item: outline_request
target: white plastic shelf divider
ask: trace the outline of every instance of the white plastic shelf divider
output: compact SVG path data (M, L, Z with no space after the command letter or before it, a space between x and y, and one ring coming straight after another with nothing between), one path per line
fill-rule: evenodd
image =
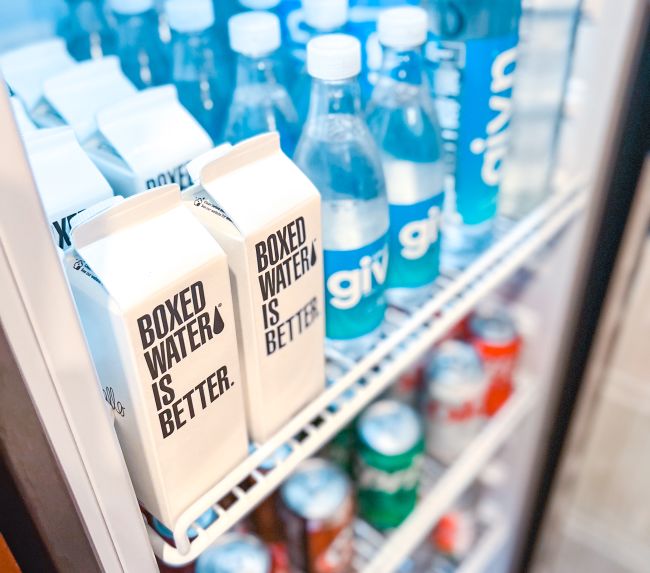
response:
M456 276L440 276L431 300L411 313L393 309L389 314L383 338L376 348L356 363L328 355L328 365L340 372L323 393L299 412L268 441L256 446L250 455L180 516L173 529L173 544L169 543L148 526L149 537L156 555L164 562L173 566L181 566L194 560L221 535L233 526L282 483L301 461L314 454L399 376L419 359L483 298L510 277L551 240L583 209L587 193L582 187L575 186L566 191L557 191L542 205L519 222L501 221L498 226L499 235L493 246ZM265 473L258 468L283 444L290 445L291 454L270 471ZM217 511L218 519L205 530L193 521L210 507ZM190 541L186 532L191 525L199 534Z
M526 381L518 385L517 391L495 417L491 419L457 459L433 483L419 500L417 506L405 521L385 539L378 552L374 554L361 571L365 573L391 573L398 570L400 566L420 544L438 521L456 500L477 478L487 463L496 453L532 409L539 391L534 383Z

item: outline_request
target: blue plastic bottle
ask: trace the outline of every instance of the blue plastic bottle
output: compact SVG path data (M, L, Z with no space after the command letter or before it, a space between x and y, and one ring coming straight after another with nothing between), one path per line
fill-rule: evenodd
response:
M427 39L428 24L426 11L417 7L402 7L386 10L380 16L378 22L379 39L384 49L383 64L367 110L368 125L381 151L389 204L390 222L390 258L387 282L388 301L398 306L420 304L430 296L433 283L439 273L440 242L439 233L444 196L444 168L438 122L425 73L422 49Z
M217 144L222 139L226 112L230 98L230 86L222 53L217 50L214 34L214 12L211 0L170 0L167 5L167 16L172 34L171 44L172 56L172 80L177 87L179 100L194 116Z
M506 158L508 129L511 115L511 102L518 41L518 25L522 0L433 0L432 23L435 40L427 46L427 55L435 62L434 89L445 145L450 151L452 181L446 209L443 233L443 266L453 268L465 266L491 242L494 218L496 214L503 163Z
M289 65L292 69L291 75L295 78L292 87L292 94L301 124L305 121L309 107L309 100L311 88L311 79L306 70L306 46L311 39L326 34L343 32L347 19L349 0L302 0L302 8L289 13L287 17L287 23L289 38Z
M384 178L379 152L361 114L358 76L361 66L360 42L349 35L336 34L318 37L307 45L308 70L313 82L309 113L295 155L295 162L310 178L321 193L326 303L326 336L330 345L353 357L360 357L377 342L386 307L385 283L388 266L388 209Z
M277 16L268 11L238 13L229 20L229 32L231 49L237 54L236 84L226 122L225 140L233 144L257 134L272 131L279 131L282 148L287 155L292 156L299 134L297 114L288 92L278 77L275 55L281 44L280 25Z
M118 38L118 52L125 75L140 89L163 84L169 82L169 64L167 53L159 35L159 22L154 0L110 0L110 5L115 19Z
M73 57L78 60L86 60L92 58L98 58L116 53L117 47L117 38L106 19L103 0L67 0L67 13L58 25L58 32L66 41L68 50Z
M362 98L364 102L368 100L370 96L381 66L381 50L376 31L377 20L381 12L387 8L398 7L406 4L419 5L421 0L350 0L349 24L347 28L348 32L360 40L362 48L362 72L360 78L362 93Z

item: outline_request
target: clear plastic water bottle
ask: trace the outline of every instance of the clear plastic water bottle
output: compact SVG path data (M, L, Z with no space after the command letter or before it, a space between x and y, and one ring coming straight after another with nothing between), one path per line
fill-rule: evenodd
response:
M167 53L159 35L159 22L154 0L110 0L110 6L115 19L118 38L118 52L125 75L140 89L163 84L169 82L169 63Z
M226 122L225 139L231 143L236 143L251 136L270 131L277 131L280 135L281 147L287 155L292 156L298 137L298 119L293 103L285 87L280 81L277 71L277 62L274 56L281 44L279 17L269 12L260 11L237 14L229 19L229 33L231 49L237 54L236 84Z
M78 60L85 60L93 58L98 58L116 53L117 47L117 37L106 19L103 0L67 0L67 12L64 18L59 23L58 32L66 41L68 50L73 57Z
M432 0L432 25L435 39L427 47L427 55L434 63L434 92L439 112L443 138L450 155L451 184L446 207L443 234L443 266L453 268L465 266L491 242L503 165L506 158L518 40L518 25L522 0Z
M386 307L385 283L388 266L388 207L380 154L361 114L360 91L358 81L361 65L360 43L353 36L335 34L318 37L309 42L307 52L308 71L313 80L309 114L296 151L295 162L310 178L322 195L322 213L326 300L326 334L329 344L352 357L360 357L377 342Z
M360 81L362 92L362 98L364 102L369 99L382 62L382 54L376 31L377 20L381 12L385 9L410 4L416 5L420 4L420 0L350 0L349 24L347 28L348 32L360 40L362 47L362 72L360 76Z
M420 304L430 296L432 285L439 272L440 243L439 232L444 196L444 168L438 122L425 73L422 49L427 39L428 21L426 12L418 7L406 6L383 11L379 17L378 24L379 39L384 49L382 67L367 110L368 125L381 151L386 182L390 216L390 258L387 282L388 301L398 306Z
M217 50L213 30L215 20L212 0L169 0L166 6L167 17L172 33L171 47L172 53L172 80L177 87L179 100L194 116L216 143L222 139L226 112L230 98L230 86L222 53Z
M309 106L309 99L311 88L311 79L306 70L306 46L311 39L326 34L343 32L347 20L349 0L302 0L302 10L296 10L287 15L287 23L289 38L289 64L293 70L291 75L295 78L292 88L292 93L301 124L305 121Z

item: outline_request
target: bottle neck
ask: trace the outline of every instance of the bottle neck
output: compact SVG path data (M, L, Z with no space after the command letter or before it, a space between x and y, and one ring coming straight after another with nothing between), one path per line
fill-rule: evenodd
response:
M274 84L278 83L278 76L277 63L272 57L272 53L258 57L251 57L241 54L238 55L237 62L237 68L236 83L237 87L248 85L260 84Z
M382 64L379 81L386 80L420 86L424 83L424 67L423 56L421 47L417 47L404 50L399 50L392 48L384 48L382 60Z
M360 115L361 111L361 102L360 89L356 76L345 80L327 81L314 78L312 84L308 120L316 117L335 114L346 115Z

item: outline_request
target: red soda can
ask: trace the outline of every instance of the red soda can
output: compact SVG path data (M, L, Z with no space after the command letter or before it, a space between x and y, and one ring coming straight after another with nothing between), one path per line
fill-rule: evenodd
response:
M509 398L513 391L514 385L514 372L521 349L521 339L514 320L511 314L504 305L494 302L490 302L479 307L469 321L469 326L471 341L482 360L487 381L487 387L485 395L483 409L486 416L491 417L498 411Z
M352 485L349 478L341 468L331 462L317 458L311 458L301 463L296 470L282 486L280 492L282 504L282 517L287 535L289 559L292 573L350 573L354 551L353 521L355 512Z

